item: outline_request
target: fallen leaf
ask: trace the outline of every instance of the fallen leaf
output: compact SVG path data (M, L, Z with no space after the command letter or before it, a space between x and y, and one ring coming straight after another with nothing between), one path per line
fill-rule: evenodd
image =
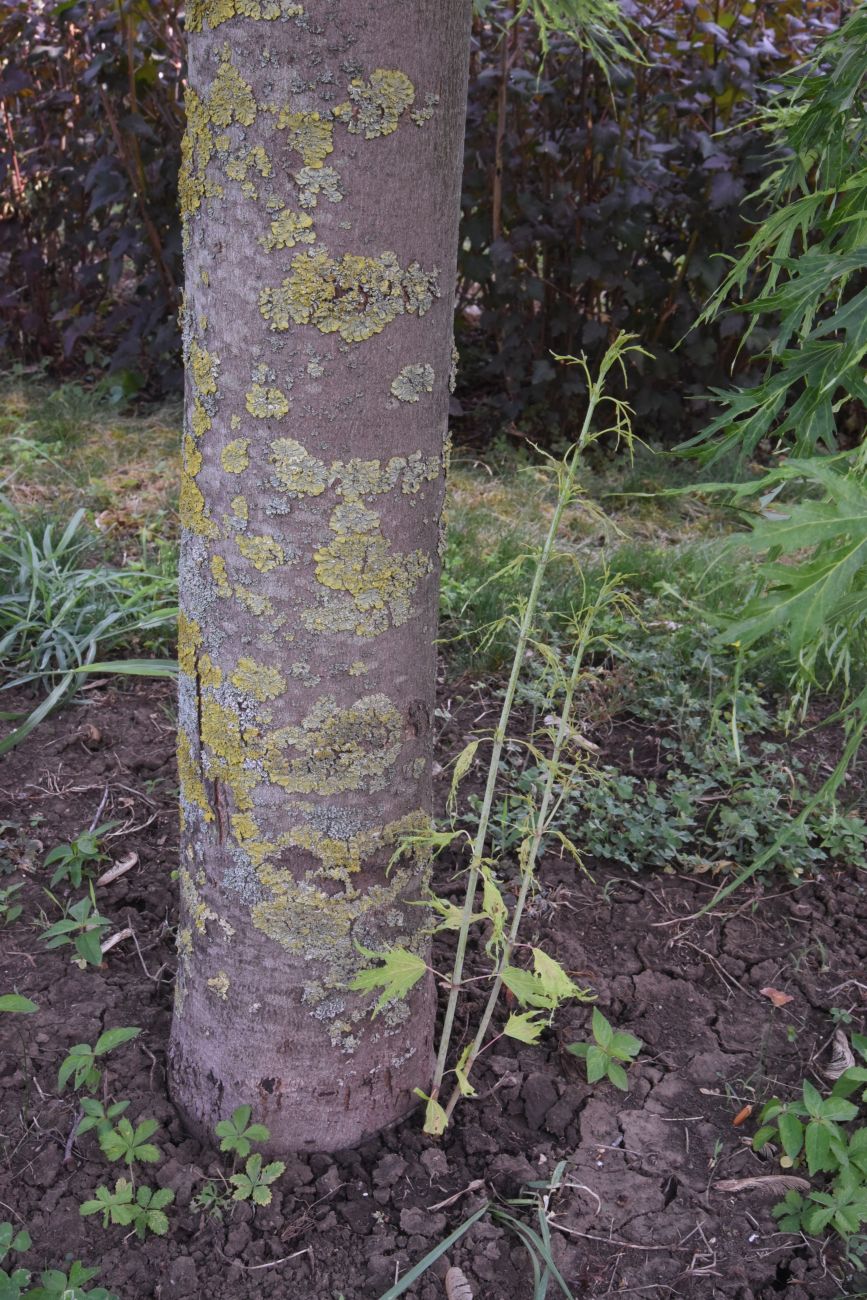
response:
M472 1288L466 1276L460 1268L453 1266L448 1269L445 1278L445 1287L448 1300L474 1300Z
M746 1119L748 1119L752 1113L754 1108L752 1104L745 1104L733 1119L733 1126L737 1127L744 1123Z
M760 994L766 997L772 1002L775 1007L782 1007L793 1001L793 997L782 992L772 987L767 987L760 990Z
M776 1194L790 1190L809 1191L811 1184L806 1180L797 1176L770 1175L718 1181L713 1186L713 1190L731 1193L756 1189Z
M835 1032L832 1043L831 1058L828 1064L823 1070L824 1075L831 1080L838 1080L845 1071L855 1065L855 1058L844 1031L838 1027Z

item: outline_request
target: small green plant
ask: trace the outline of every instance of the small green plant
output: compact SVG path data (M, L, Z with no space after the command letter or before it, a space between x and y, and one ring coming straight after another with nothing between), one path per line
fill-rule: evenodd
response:
M152 1189L144 1184L134 1191L132 1182L124 1178L118 1178L113 1192L103 1184L95 1189L94 1198L83 1203L79 1212L84 1217L102 1213L103 1228L113 1224L134 1227L137 1236L142 1239L150 1232L161 1237L167 1233L169 1224L164 1209L174 1201L174 1193L170 1188Z
M116 827L119 823L115 821L109 821L94 829L83 832L68 844L58 845L46 855L43 865L47 867L53 866L54 870L50 883L51 888L64 881L75 888L80 888L84 874L99 863L106 860L107 856L103 851L103 839L108 831Z
M22 905L14 901L14 897L23 887L23 882L18 882L0 889L0 925L5 926L13 923L22 913Z
M78 955L79 964L98 966L102 961L101 945L104 932L110 925L109 920L98 913L95 903L92 891L64 910L62 918L42 932L41 937L50 950L69 944L73 945Z
M159 1128L158 1120L145 1119L135 1126L126 1118L122 1118L116 1126L102 1129L99 1136L100 1147L108 1160L114 1162L122 1160L130 1167L135 1163L157 1163L161 1158L159 1147L148 1141Z
M285 1164L281 1161L276 1161L263 1166L262 1157L258 1152L247 1159L244 1171L231 1175L229 1180L235 1188L232 1198L239 1201L250 1200L263 1207L271 1202L272 1196L270 1186L285 1172Z
M226 1188L220 1188L214 1180L210 1179L204 1183L199 1191L191 1200L192 1207L216 1220L222 1220L224 1214L231 1203L232 1195Z
M574 1042L566 1047L569 1052L585 1061L588 1083L593 1084L606 1077L616 1087L622 1091L628 1091L628 1082L625 1068L635 1060L643 1045L640 1039L627 1032L616 1031L598 1008L594 1007L591 1026L594 1042Z
M97 1065L98 1059L139 1035L141 1030L135 1027L117 1027L104 1032L93 1046L85 1043L75 1044L61 1064L58 1074L58 1089L62 1091L71 1078L75 1091L84 1090L93 1093L98 1086L101 1078L101 1071Z
M242 1105L235 1109L230 1119L218 1121L215 1131L220 1140L220 1150L224 1152L232 1152L243 1158L249 1156L253 1144L260 1144L267 1141L270 1136L270 1131L266 1126L258 1123L251 1124L252 1106Z
M123 1100L112 1104L107 1107L98 1099L93 1097L82 1097L79 1104L84 1115L79 1122L76 1130L77 1136L82 1136L89 1131L95 1129L99 1137L104 1133L112 1130L116 1119L123 1114L130 1104L128 1100Z
M32 1243L28 1232L24 1229L16 1230L9 1221L0 1222L0 1265L10 1252L22 1253L28 1250ZM4 1300L17 1300L23 1294L22 1289L30 1282L30 1273L25 1269L16 1269L9 1273L0 1266L0 1297Z
M802 1232L815 1237L832 1228L844 1241L848 1257L858 1268L863 1267L863 1253L867 1245L858 1231L867 1223L867 1126L851 1127L859 1115L860 1106L849 1099L858 1092L862 1103L867 1101L867 1066L853 1065L843 1071L826 1098L809 1080L803 1080L800 1099L785 1103L775 1097L762 1108L752 1148L763 1152L771 1143L781 1148L780 1164L785 1170L805 1166L811 1178L822 1178L822 1183L805 1194L792 1188L772 1211L782 1232ZM867 1035L851 1034L852 1046L867 1063Z
M98 1274L99 1268L86 1268L79 1260L70 1264L69 1273L54 1269L44 1270L40 1276L40 1285L34 1289L27 1292L24 1300L117 1300L114 1296L102 1287L86 1290L85 1285Z

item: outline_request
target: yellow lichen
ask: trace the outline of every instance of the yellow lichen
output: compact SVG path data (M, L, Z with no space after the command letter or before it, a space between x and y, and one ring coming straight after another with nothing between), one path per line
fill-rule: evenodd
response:
M230 508L237 519L246 522L248 518L248 503L242 495L238 495L231 499Z
M289 402L286 396L278 387L267 387L255 382L245 396L246 410L255 417L264 419L269 418L280 418L289 412Z
M237 601L255 617L259 618L267 616L273 616L275 612L273 604L270 598L247 587L242 584L236 584L234 588L234 595Z
M403 729L401 716L386 695L363 696L350 706L341 709L331 696L320 697L299 727L285 727L266 734L261 741L265 768L271 781L291 793L313 793L321 796L362 789L372 792L384 788L386 771L396 762L402 745ZM290 747L299 750L298 758L287 757L286 752Z
M212 422L207 412L197 397L194 397L193 410L190 423L193 435L196 439L200 439L209 431L212 426Z
M196 669L196 661L202 641L202 631L198 622L187 617L181 610L178 615L178 661L180 670L190 676L194 676Z
M223 597L229 597L232 593L232 589L228 579L227 569L225 560L222 555L216 554L212 554L210 562L211 572L216 584L216 588L219 595Z
M331 258L325 248L318 248L295 255L291 264L289 276L276 288L267 287L261 292L259 301L261 313L275 331L287 330L291 324L312 324L322 333L338 333L345 342L358 342L380 332L399 316L406 313L424 315L439 294L436 271L425 273L417 262L405 269L401 268L394 252L385 252L375 258L346 253L339 261Z
M236 806L241 812L252 809L252 790L256 783L256 775L245 766L246 759L256 752L257 728L248 728L242 733L240 720L232 710L224 706L209 693L202 698L201 713L201 739L205 751L204 768L209 779L222 782L232 791Z
M217 196L220 191L218 186L206 176L206 169L214 154L215 146L206 104L193 89L188 87L185 98L187 125L181 145L181 163L178 181L179 204L184 224L184 242L186 247L189 240L189 220L206 198Z
M298 244L310 244L315 242L316 236L313 228L313 219L306 213L299 213L286 208L271 222L269 235L259 237L259 243L268 250L290 248Z
M220 970L217 975L207 980L207 985L214 990L218 997L225 1001L228 997L228 992L230 985L230 980L225 970Z
M326 157L333 152L333 123L327 118L323 118L318 111L292 111L284 107L279 113L277 120L277 128L287 130L289 147L300 155L305 166L317 169L322 166Z
M286 690L286 680L277 668L259 664L250 658L245 657L238 660L237 667L230 680L237 689L256 700L262 702L276 698Z
M209 654L205 653L201 657L198 664L199 670L200 683L204 687L216 688L220 686L223 676L222 671L218 665L214 664Z
M249 466L249 458L248 453L249 439L243 438L228 442L221 452L221 463L223 470L228 473L237 474L243 473Z
M303 16L303 6L293 0L188 0L186 8L186 30L192 32L213 29L235 17L262 20L286 19Z
M271 443L271 462L275 469L275 476L280 487L284 490L298 495L317 496L324 491L329 481L328 470L324 462L310 455L300 443L290 438L279 438Z
M363 135L367 139L388 135L397 129L401 114L415 102L415 90L413 84L405 74L398 70L376 69L371 75L369 83L354 78L348 90L349 101L338 106L333 111L334 117L346 124L350 133Z
M197 342L193 341L190 348L189 366L195 386L199 394L206 396L216 394L217 390L217 373L219 364L218 359L201 347Z
M220 53L220 61L217 73L210 85L207 98L207 110L211 121L218 127L227 127L234 123L250 127L256 119L257 108L251 85L246 82L232 62L230 46L226 43Z
M369 667L364 661L356 660L349 667L348 671L350 676L366 675L369 671Z
M184 468L188 474L195 476L200 472L203 462L203 458L194 441L188 434L183 440L183 447L182 451Z
M178 510L181 524L192 532L204 537L214 538L219 536L219 530L207 511L204 497L193 476L187 470L182 470Z
M319 548L314 554L316 578L324 587L350 595L352 603L340 617L340 611L330 611L341 625L333 630L354 630L358 636L378 635L389 627L389 615L395 627L405 623L411 615L410 599L420 579L431 571L431 560L424 551L418 550L409 553L393 552L391 544L380 531L378 516L367 511L373 522L366 518L356 531L341 532L326 546ZM316 611L303 612L304 623L313 631L322 627Z
M214 815L210 807L199 764L195 759L189 737L183 728L178 728L177 759L180 796L183 801L198 808L206 821L213 821Z
M268 534L248 537L239 537L235 539L239 551L254 567L262 572L268 572L285 562L285 556L282 548L275 538Z

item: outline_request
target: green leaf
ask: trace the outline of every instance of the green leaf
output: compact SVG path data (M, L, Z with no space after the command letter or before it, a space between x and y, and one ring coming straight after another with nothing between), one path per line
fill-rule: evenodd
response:
M608 1053L611 1048L614 1037L614 1029L598 1008L594 1007L592 1013L592 1019L591 1026L593 1035L599 1045Z
M617 1031L614 1035L610 1050L610 1054L621 1060L632 1061L639 1053L643 1046L643 1041L626 1031Z
M473 1046L472 1042L467 1044L455 1066L455 1073L461 1095L465 1097L476 1096L476 1089L470 1084L467 1072L467 1063L472 1052Z
M777 1121L781 1144L786 1155L793 1160L800 1154L804 1139L804 1127L799 1118L788 1111L782 1111Z
M609 1059L603 1048L594 1044L589 1046L586 1057L587 1079L589 1084L595 1083L605 1077L608 1069Z
M378 959L382 965L361 970L347 987L356 991L371 991L381 987L383 991L375 1005L373 1013L374 1018L391 1001L405 997L410 990L425 974L427 967L420 957L400 947L383 953L368 950L358 943L358 948L365 957Z
M14 994L8 994L4 995L0 995L0 1012L20 1014L31 1014L37 1012L39 1009L38 1005L22 995Z
M530 1011L521 1013L511 1013L502 1032L507 1036L522 1042L530 1044L537 1043L544 1027L544 1021L539 1019L538 1013Z
M477 738L468 743L457 757L454 766L450 790L447 802L447 807L452 817L457 811L457 789L471 767L480 742Z
M93 1050L95 1056L103 1055L124 1043L138 1036L141 1032L141 1028L125 1027L117 1027L104 1032L98 1039Z
M425 1121L422 1130L432 1136L441 1136L445 1131L448 1125L448 1118L444 1109L438 1102L418 1088L414 1088L414 1094L426 1101Z
M831 1135L825 1125L818 1121L813 1121L806 1126L804 1145L808 1168L811 1176L828 1168Z
M613 1061L609 1061L607 1071L607 1075L612 1084L624 1092L628 1092L628 1082L626 1073L622 1066Z
M508 918L508 912L500 891L489 869L484 867L482 871L483 885L483 893L482 912L491 922L491 933L486 944L486 951L490 952L501 945L503 940L505 924Z
M167 1234L169 1227L169 1220L163 1211L158 1209L149 1209L146 1213L146 1225L149 1230L156 1235L163 1236Z
M808 1080L804 1080L802 1086L804 1103L810 1116L814 1118L821 1115L822 1099L818 1091L812 1083Z

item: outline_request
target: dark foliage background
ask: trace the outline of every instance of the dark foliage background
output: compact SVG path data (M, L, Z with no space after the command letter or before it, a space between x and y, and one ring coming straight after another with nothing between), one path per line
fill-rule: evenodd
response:
M725 269L719 252L732 254L746 236L749 205L743 203L769 165L765 141L749 122L764 82L800 61L824 31L839 21L839 5L825 0L630 0L644 62L607 77L570 42L554 42L543 66L534 26L523 21L501 34L513 11L511 3L495 4L476 22L466 149L458 325L462 362L456 428L478 437L505 428L543 440L559 428L567 434L579 372L556 367L550 352L600 354L617 329L633 330L656 356L630 388L642 436L669 441L687 434L704 418L703 404L682 401L727 381L744 323L735 315L688 332ZM184 48L181 7L164 0L68 0L39 14L29 0L0 0L0 343L6 359L68 372L111 373L122 391L164 395L180 387L177 317L182 269L175 191L183 117ZM753 352L767 340L757 329L749 342ZM749 368L750 353L744 351L736 364Z

